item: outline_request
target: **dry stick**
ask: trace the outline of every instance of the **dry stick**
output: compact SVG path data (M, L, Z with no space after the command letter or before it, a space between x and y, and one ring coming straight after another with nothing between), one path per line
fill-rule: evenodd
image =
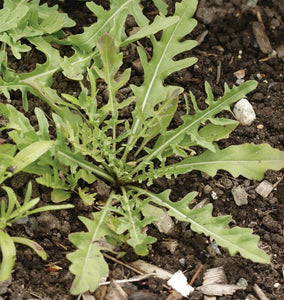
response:
M201 264L192 278L189 284L191 286L192 286L197 277L201 271L203 267L203 265Z
M284 174L273 186L275 189L277 187L280 182L284 179Z
M123 261L118 260L115 258L105 253L103 255L107 258L113 261L126 267L127 268L132 270L137 273L141 275L146 275L146 274L135 268L129 265L122 262ZM170 288L165 284L162 285L165 289L170 290Z
M145 275L146 274L133 267L127 264L122 262L123 261L118 260L115 258L105 253L103 255L107 258L113 261L126 267L141 275Z
M154 276L157 274L155 273L150 273L148 274L142 275L138 275L130 278L128 279L116 280L115 279L116 283L120 284L124 283L135 282L141 281L148 278L152 276ZM112 282L110 281L106 281L98 284L101 286L106 285L108 285Z
M221 70L222 62L220 61L218 61L217 70L216 80L216 84L219 84L220 79L221 75Z

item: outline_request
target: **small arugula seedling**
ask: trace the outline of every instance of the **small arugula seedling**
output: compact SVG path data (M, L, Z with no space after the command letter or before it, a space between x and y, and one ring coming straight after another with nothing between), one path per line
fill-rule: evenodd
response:
M39 203L40 198L31 199L32 187L31 183L29 183L24 200L22 204L18 201L15 192L10 187L2 186L2 189L6 191L8 198L6 199L2 198L0 202L0 246L2 255L2 259L0 273L0 281L5 280L9 277L13 268L16 258L16 250L15 243L23 244L33 249L44 261L47 257L46 253L42 247L36 242L24 237L10 236L7 232L7 227L11 226L21 219L30 215L46 211L72 208L74 206L70 204L60 205L50 205L37 208L33 208ZM49 141L42 141L40 142L33 143L23 149L16 154L16 146L9 144L0 144L0 185L8 178L19 172L35 161L52 147L53 142Z
M86 205L94 203L96 195L89 192L89 185L99 179L109 185L112 191L104 204L92 214L93 218L79 217L88 231L71 233L69 239L78 249L66 257L71 261L70 271L76 276L70 289L73 295L95 290L102 279L108 276L108 266L101 251L108 251L107 244L126 242L138 255L147 255L149 245L155 242L155 238L148 235L145 229L163 213L163 209L177 220L190 223L193 231L212 237L220 246L226 247L231 255L239 254L256 262L269 263L269 256L258 247L259 237L253 235L251 229L236 227L230 228L231 216L212 217L213 204L197 209L190 209L189 205L198 194L193 191L175 203L170 198L170 189L159 194L153 193L150 188L155 179L163 177L170 178L196 170L201 171L213 176L221 169L229 172L236 177L240 175L257 180L262 179L267 168L278 170L284 167L284 153L267 145L242 144L221 149L217 145L218 140L227 138L237 125L237 121L219 116L222 111L231 111L231 105L255 89L257 83L253 80L231 88L225 84L224 95L215 101L210 84L205 83L207 108L201 110L194 95L182 98L183 88L165 84L165 79L171 74L194 64L197 60L191 57L176 59L181 54L192 49L197 43L186 38L197 24L193 17L197 4L197 0L183 0L175 4L175 14L171 17L165 17L166 7L163 1L153 1L161 13L152 23L144 16L139 0L111 0L109 11L91 1L86 5L97 16L97 21L80 34L68 37L67 41L72 44L75 54L69 58L63 58L43 37L30 40L47 58L46 62L29 73L18 74L4 67L0 90L8 95L11 89L20 89L25 96L28 91L46 101L54 111L52 116L56 129L56 136L52 148L24 170L39 175L38 182L53 188L56 201L64 200L70 196L70 192L77 192ZM35 129L26 117L10 105L0 105L0 109L9 121L6 128L19 149L31 143L51 140L48 120L40 109L35 109L39 130ZM144 48L136 45L144 75L142 85L130 85L131 93L122 100L117 97L118 92L127 84L132 72L123 65L123 48L145 37L149 38L153 48L152 56ZM79 97L66 93L60 98L52 88L52 76L59 71L70 79L79 81L81 92ZM140 29L136 34L127 37L124 26L127 15L132 15ZM171 126L180 99L185 102L186 110L180 125ZM105 84L104 101L99 101L100 93L98 79ZM125 109L131 111L131 118L126 119L122 116ZM200 154L192 157L192 147L198 147ZM176 157L178 162L174 163L171 157Z

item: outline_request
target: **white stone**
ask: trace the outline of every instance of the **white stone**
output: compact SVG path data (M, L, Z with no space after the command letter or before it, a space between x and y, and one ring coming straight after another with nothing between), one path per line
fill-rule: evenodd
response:
M237 120L243 125L245 125L250 126L256 118L256 115L252 106L247 99L243 98L235 104L233 111Z

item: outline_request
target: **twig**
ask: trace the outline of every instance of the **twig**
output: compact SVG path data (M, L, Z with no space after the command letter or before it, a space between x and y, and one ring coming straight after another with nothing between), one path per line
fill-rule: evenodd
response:
M273 187L276 188L280 182L284 179L284 175L275 183L274 183Z
M156 276L156 273L150 273L148 274L135 276L128 279L119 280L115 280L117 284L118 283L119 284L131 282L137 282L148 278L152 276ZM100 286L107 285L108 285L112 282L111 281L107 281L105 282L99 283Z
M261 289L257 284L254 284L253 288L257 295L260 299L261 300L269 300L262 290Z
M217 69L216 84L219 84L220 79L221 75L221 71L222 63L221 61L218 61Z
M203 267L203 265L201 264L192 278L189 284L191 286L192 286L197 277L201 271Z
M103 255L107 258L113 261L126 267L141 275L144 275L144 273L133 267L125 263L124 263L121 261L105 253Z

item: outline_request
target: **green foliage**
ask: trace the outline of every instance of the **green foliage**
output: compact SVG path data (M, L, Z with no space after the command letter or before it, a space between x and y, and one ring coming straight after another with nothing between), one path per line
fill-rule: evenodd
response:
M15 192L11 188L6 186L2 187L6 192L8 196L7 202L1 198L0 225L0 243L2 258L0 273L0 281L8 279L10 275L14 265L16 258L16 250L15 243L19 243L27 246L33 249L43 260L47 260L47 255L43 248L37 243L27 238L19 237L11 237L6 231L7 226L12 226L12 224L32 214L48 211L55 210L72 208L74 206L70 204L60 205L52 205L35 208L34 207L39 203L40 199L39 198L31 199L32 188L31 183L29 183L26 194L24 200L22 204L18 201ZM23 149L20 153L23 153Z
M31 47L21 42L23 38L27 39L39 36L46 36L53 35L56 37L60 37L64 36L63 27L73 27L76 23L68 17L67 14L58 12L58 5L49 8L47 4L39 5L40 0L5 0L3 7L0 11L0 40L2 43L2 50L7 44L11 49L13 54L17 59L21 59L21 53L31 51Z
M155 242L155 238L147 235L147 226L159 218L157 211L165 210L179 221L189 222L193 231L210 236L219 244L227 248L232 256L238 253L256 262L269 263L269 256L258 248L258 237L249 229L237 227L229 228L231 216L213 217L211 204L199 209L190 209L189 205L196 195L193 191L177 202L170 201L170 189L158 194L150 192L145 186L140 187L139 183L146 183L151 186L155 178L176 176L195 170L201 171L213 176L221 169L229 172L234 176L240 176L260 180L268 168L278 170L284 167L284 153L267 145L242 144L219 150L217 142L228 137L238 124L235 120L220 117L220 113L231 110L232 105L252 91L257 85L255 81L248 81L238 86L229 87L225 85L223 96L215 100L209 83L205 82L206 108L201 110L194 95L190 92L190 99L182 98L183 88L165 84L165 80L169 75L195 63L196 59L184 54L198 44L187 37L196 25L193 16L197 6L197 0L184 0L176 3L174 16L166 18L167 6L162 0L153 1L160 13L151 23L144 14L139 0L111 0L109 11L91 1L86 6L97 16L97 21L80 34L63 37L61 29L72 25L65 15L46 13L45 17L60 20L62 26L53 26L61 33L43 29L35 36L25 36L34 47L45 55L47 61L37 65L32 72L20 73L8 68L5 44L0 50L1 67L0 90L8 99L12 90L21 90L24 108L28 109L28 91L47 103L54 112L48 118L40 108L34 109L38 125L34 127L26 117L10 104L0 104L0 111L9 121L1 130L5 130L16 145L0 145L0 157L4 159L0 171L3 180L12 175L7 168L14 166L19 170L38 175L37 182L52 188L52 199L55 203L65 201L74 191L81 197L85 205L90 205L96 200L96 194L90 192L90 185L100 178L112 188L111 196L98 211L93 213L92 218L79 217L88 231L69 234L69 240L78 248L67 256L71 263L70 270L75 276L70 292L75 295L89 290L94 291L102 278L108 277L108 267L102 252L108 250L107 244L126 242L138 255L147 255L149 245ZM131 70L125 67L123 58L124 48L146 37L152 43L153 51L150 55L140 44L137 49L144 73L142 85L129 85ZM76 80L82 89L79 95L64 93L61 98L52 86L54 74L62 74L70 80ZM7 261L5 274L10 273L14 258L13 242L20 242L33 246L26 241L11 238L3 231L0 237L3 261ZM182 118L182 124L173 128L171 125L179 102L185 100L186 111ZM140 29L137 33L127 37L124 26L127 15L132 15ZM51 43L69 45L75 53L69 57L62 57L59 52ZM131 93L122 99L118 95L127 86L131 87ZM56 127L52 139L49 129L51 123ZM193 155L193 146L199 149L201 155ZM124 117L125 110L132 114L131 120ZM26 214L38 212L27 206ZM38 22L38 28L48 26L42 21ZM177 164L168 159L174 156L178 158ZM37 1L31 1L31 6L39 5ZM11 200L15 198L8 188ZM190 100L193 108L190 112Z
M101 252L104 248L104 237L113 235L113 232L107 227L107 219L110 212L109 209L112 200L111 196L100 212L93 213L93 220L83 217L79 217L86 227L88 231L86 232L79 232L70 234L69 239L78 249L74 252L67 255L67 257L71 262L70 271L76 275L71 287L71 293L75 295L82 293L89 290L94 292L102 278L106 278L108 275L108 266L103 257Z

